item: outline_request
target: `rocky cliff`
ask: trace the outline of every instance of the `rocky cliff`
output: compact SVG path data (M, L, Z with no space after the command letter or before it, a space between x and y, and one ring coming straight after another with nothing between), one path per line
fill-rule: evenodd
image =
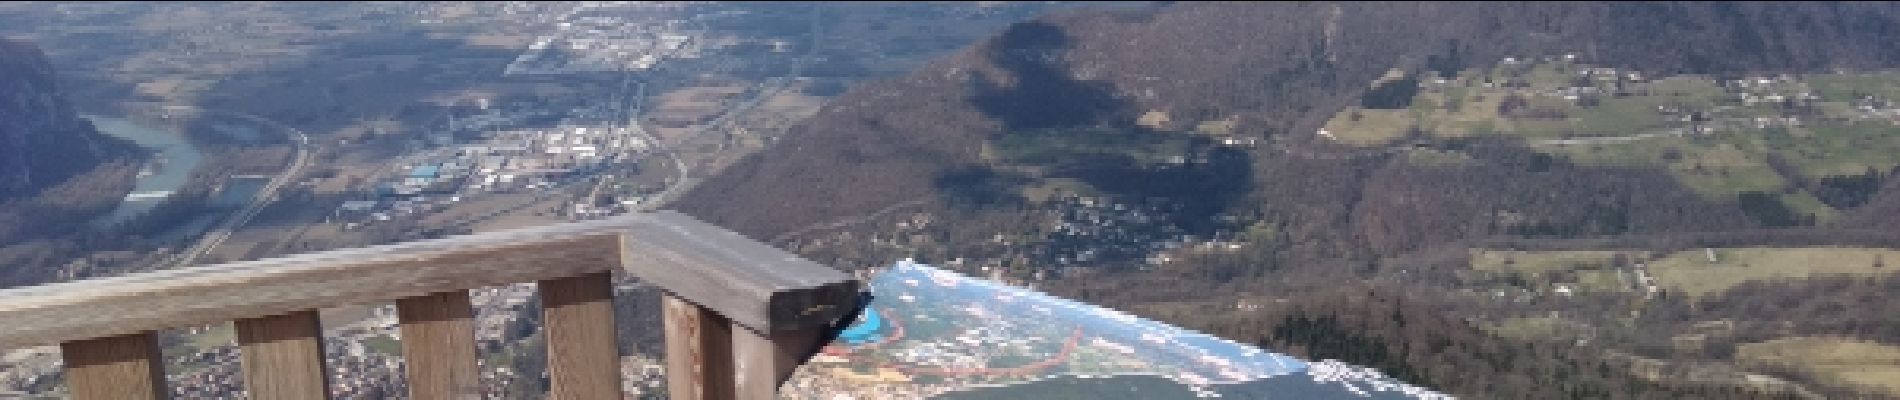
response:
M0 200L27 196L91 169L108 157L114 147L98 134L90 124L79 117L58 86L54 69L40 50L31 44L0 39Z

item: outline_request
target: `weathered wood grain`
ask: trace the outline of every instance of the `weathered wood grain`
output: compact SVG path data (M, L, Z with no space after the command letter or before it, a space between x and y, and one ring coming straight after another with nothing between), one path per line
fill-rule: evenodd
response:
M668 295L662 297L667 382L670 398L674 400L728 400L736 398L734 378L731 323L724 318L684 300Z
M65 376L73 400L155 400L169 397L164 385L163 363L156 335L152 331L90 339L60 344L65 365Z
M0 339L0 349L24 347L182 326L192 326L313 309L378 302L442 291L532 281L603 271L619 265L618 230L614 225L580 223L380 246L313 253L282 258L162 271L14 289L0 290Z
M745 329L734 328L732 334L732 353L735 358L734 381L738 399L751 400L767 400L776 398L779 386L792 375L794 369L814 354L825 329L811 329L784 331L762 334Z
M241 347L241 363L245 387L251 398L257 399L324 400L329 398L329 372L326 367L319 316L313 309L282 315L234 320L237 344Z
M396 299L441 291L567 277L621 267L624 271L752 329L761 331L792 330L827 325L841 317L856 299L857 282L845 274L676 212L662 212L388 245L319 252L280 258L152 272L31 287L0 290L0 348L44 345L67 341Z
M858 282L841 271L809 261L730 231L675 212L652 213L644 224L630 224L622 237L624 270L629 274L755 331L801 330L829 326L850 311L858 298Z
M467 393L473 387L473 348L465 289L484 286L572 277L616 269L663 289L668 295L668 349L686 349L698 383L724 381L694 393L694 398L731 398L733 331L769 338L804 334L833 325L857 305L859 283L845 274L676 212L657 212L589 221L389 245L313 253L281 258L153 272L0 291L0 349L72 341L396 299L403 310L405 354L411 356L409 366L442 365L419 369L428 377L411 370L411 387L433 385L415 398ZM786 355L772 352L771 375L776 376ZM683 358L669 356L669 366Z
M404 366L411 399L424 400L452 399L457 400L476 400L481 398L473 324L473 309L466 289L401 299L397 301Z
M616 400L622 398L613 302L612 276L610 272L600 272L574 277L539 281L536 285L541 297L548 358L547 371L550 378L550 400Z

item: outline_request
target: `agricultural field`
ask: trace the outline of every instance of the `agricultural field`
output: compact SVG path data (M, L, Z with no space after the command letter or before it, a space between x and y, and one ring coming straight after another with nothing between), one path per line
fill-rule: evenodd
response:
M1471 261L1474 269L1490 271L1519 273L1534 276L1560 271L1583 269L1602 269L1613 268L1613 258L1620 254L1635 260L1641 260L1648 257L1648 252L1633 251L1522 251L1473 249Z
M1900 346L1842 338L1796 337L1742 345L1737 349L1736 359L1745 365L1793 369L1809 375L1820 381L1881 391L1888 395L1900 395Z
M1885 275L1900 269L1900 265L1884 265L1890 263L1900 263L1900 250L1838 247L1809 247L1805 248L1733 248L1713 249L1715 262L1711 262L1707 250L1693 250L1674 253L1647 263L1648 272L1657 279L1657 284L1669 292L1686 294L1693 298L1720 292L1746 282L1782 279L1799 279L1831 275L1866 276Z
M1730 248L1700 249L1661 254L1645 251L1526 251L1471 249L1471 270L1484 278L1512 277L1537 288L1567 287L1577 292L1590 293L1630 292L1640 287L1638 276L1645 274L1654 279L1656 287L1671 294L1681 294L1694 298L1721 292L1746 282L1782 279L1803 279L1820 276L1877 276L1900 270L1900 250L1838 247L1805 247L1801 248Z
M1564 288L1570 291L1588 293L1615 293L1630 292L1636 287L1635 276L1631 266L1650 258L1650 252L1642 251L1527 251L1472 249L1470 258L1472 268L1489 278L1507 277L1544 290Z
M1852 99L1869 95L1892 99L1900 97L1900 87L1893 86L1891 82L1900 81L1900 72L1886 71L1882 72L1816 75L1808 78L1809 83L1823 98L1831 98Z
M1401 79L1389 76L1374 85L1413 84L1416 90L1374 87L1363 104L1340 111L1317 133L1322 139L1357 147L1401 146L1417 140L1438 141L1477 137L1517 138L1535 150L1583 165L1660 167L1668 171L1688 187L1712 201L1732 202L1745 192L1776 193L1783 207L1821 224L1831 220L1841 211L1816 198L1805 185L1820 179L1886 172L1900 166L1900 71L1723 78L1694 75L1647 77L1637 72L1598 67L1565 58L1506 61L1488 68L1466 70L1445 78L1428 71ZM1421 165L1459 165L1463 159L1442 154L1406 158ZM1410 93L1410 99L1390 99Z
M1393 142L1403 137L1415 122L1409 110L1360 109L1356 107L1347 111L1344 118L1337 117L1327 123L1325 131L1342 143L1363 146L1381 145Z

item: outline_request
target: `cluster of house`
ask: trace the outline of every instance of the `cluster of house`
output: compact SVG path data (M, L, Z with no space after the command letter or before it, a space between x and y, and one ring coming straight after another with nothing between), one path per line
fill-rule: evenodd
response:
M186 365L205 366L198 369L188 369L182 374L177 374L167 377L166 383L175 398L229 398L243 391L237 377L238 351L237 346L215 346L201 349L196 352L175 357L170 361L174 365Z
M1061 266L1084 264L1103 259L1140 257L1175 244L1171 241L1183 232L1165 221L1164 215L1151 207L1127 204L1100 197L1066 194L1054 200L1056 208L1049 226L1047 254L1041 254L1038 261L1046 265Z
M1801 82L1793 76L1784 74L1771 77L1754 77L1725 81L1724 88L1729 92L1735 94L1737 99L1747 106L1785 104L1805 106L1822 99L1817 95L1802 88Z
M1894 125L1900 125L1900 107L1892 101L1876 96L1868 95L1856 100L1854 104L1855 110L1860 113L1855 117L1859 119L1882 120Z
M626 162L645 152L650 146L628 127L564 124L549 128L508 130L492 133L487 141L459 146L453 156L445 160L429 160L403 167L403 173L375 185L373 198L346 202L339 208L337 217L346 220L388 220L393 217L427 212L461 200L464 194L507 192L548 188L573 177L586 176L612 165Z

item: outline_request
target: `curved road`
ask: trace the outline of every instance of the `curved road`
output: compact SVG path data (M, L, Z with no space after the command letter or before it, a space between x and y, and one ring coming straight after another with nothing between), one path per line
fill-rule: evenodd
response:
M168 105L163 108L169 111L193 111L210 114L214 113L237 117L279 129L296 135L293 144L296 149L296 155L288 166L253 195L251 202L235 213L225 219L216 227L202 235L197 243L181 253L168 267L180 267L193 265L200 257L214 249L228 238L232 233L246 224L267 206L276 200L276 192L302 173L308 162L311 153L308 135L300 130L257 115L230 111L206 110L192 106Z
M644 127L636 121L630 121L629 126L634 132L653 144L654 150L670 158L677 171L675 181L655 197L654 201L647 202L642 208L648 210L667 204L679 194L692 187L690 168L679 156L676 150L662 145L658 138L646 131ZM788 76L773 79L753 97L739 104L695 131L674 141L680 144L686 143L703 133L713 130L745 113L788 87L791 80ZM810 54L794 63L794 70L805 63Z
M866 222L904 208L921 205L931 200L933 196L924 196L918 198L893 204L882 209L866 214L844 217L831 221L810 224L778 235L766 242L772 244L783 243L789 240L811 232L841 228Z
M811 44L804 53L795 58L786 76L769 79L756 95L735 106L698 129L675 141L679 144L684 144L703 133L719 128L729 121L736 121L738 117L789 87L794 79L800 77L805 69L811 62L822 43L822 35L821 14L815 11L812 16ZM662 146L657 138L647 132L637 121L641 110L636 110L628 125L638 134L647 139L654 147L654 151L663 153L673 161L677 170L675 181L650 201L641 206L642 210L651 210L667 204L681 193L695 185L691 180L689 167L678 155L676 151ZM644 83L642 82L641 93L638 98L644 98Z
M1392 145L1367 146L1337 151L1318 150L1280 141L1273 141L1269 144L1273 149L1289 155L1312 159L1336 160L1384 155L1415 148L1417 144L1431 144L1441 142L1435 138L1420 142ZM1680 128L1674 128L1666 131L1616 136L1598 136L1567 139L1546 139L1528 140L1523 143L1529 146L1562 146L1619 144L1664 137L1678 137L1688 135L1687 130Z

